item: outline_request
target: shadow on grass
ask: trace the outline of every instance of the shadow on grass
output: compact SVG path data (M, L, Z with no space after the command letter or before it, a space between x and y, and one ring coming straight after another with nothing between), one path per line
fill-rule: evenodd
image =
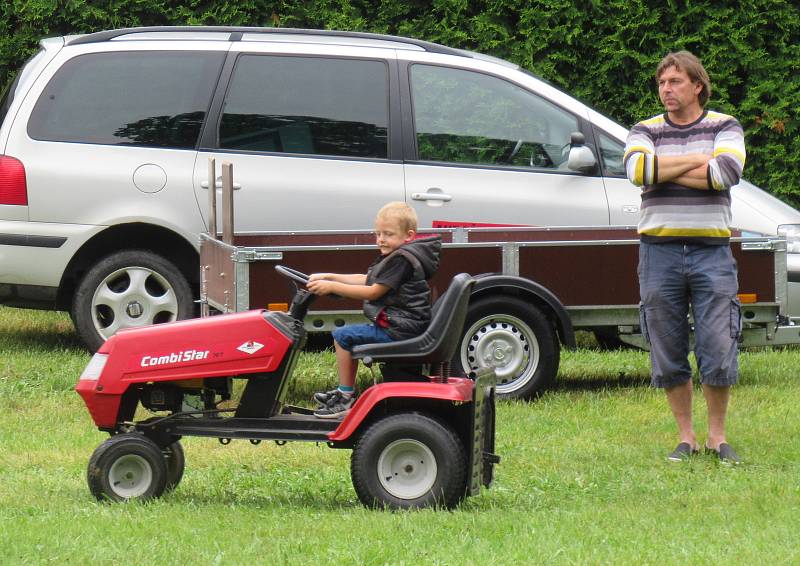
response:
M561 378L557 379L554 385L547 390L554 392L563 391L592 391L614 389L627 389L639 387L650 387L650 377L639 375L620 375L618 376L584 377L576 378Z
M268 494L254 494L250 493L242 494L227 492L220 494L215 490L211 491L184 486L178 486L175 491L165 494L161 499L165 502L172 502L178 504L189 503L193 505L212 506L221 504L232 505L254 508L270 508L277 509L289 507L297 509L334 512L355 510L365 508L353 495L354 499L345 499L340 495L327 495L323 493L300 492Z
M7 350L46 351L57 349L75 350L77 352L85 352L86 350L74 330L70 329L54 329L42 330L26 328L17 330L0 329L0 348Z

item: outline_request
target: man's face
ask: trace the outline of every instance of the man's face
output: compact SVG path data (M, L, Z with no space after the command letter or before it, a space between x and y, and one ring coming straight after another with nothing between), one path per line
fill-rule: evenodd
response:
M695 104L699 106L699 95L702 90L702 84L699 82L693 82L685 71L681 70L674 66L671 66L664 69L658 80L659 97L668 113L680 114L686 109L691 107Z
M375 222L375 229L376 243L382 255L387 255L398 248L405 243L412 240L415 234L413 230L403 232L399 222L394 219L389 219L378 217Z

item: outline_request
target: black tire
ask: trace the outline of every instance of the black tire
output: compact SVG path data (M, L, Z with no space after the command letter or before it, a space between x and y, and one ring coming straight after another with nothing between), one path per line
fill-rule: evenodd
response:
M479 299L470 305L460 346L453 360L453 366L467 374L483 367L494 367L497 374L496 394L501 398L530 399L554 382L558 371L560 352L560 344L555 330L550 322L538 308L516 297L502 296L492 296Z
M180 482L183 476L185 468L185 455L181 444L178 440L171 444L162 450L165 459L167 478L166 476L165 492L172 491Z
M351 455L351 476L355 490L361 502L368 507L399 509L422 508L436 506L450 508L458 504L465 495L466 489L467 464L465 450L461 441L451 427L434 418L416 413L404 413L393 415L377 421L368 428L358 441Z
M134 249L113 253L101 259L87 272L78 285L74 298L71 315L79 335L90 351L95 351L112 335L119 329L173 321L192 317L195 313L192 290L185 276L172 262L159 255L147 250Z
M165 490L167 479L167 466L165 456L155 442L139 434L133 433L115 435L101 444L94 452L89 462L87 473L87 479L90 491L99 500L126 501L134 499L144 501L160 497Z

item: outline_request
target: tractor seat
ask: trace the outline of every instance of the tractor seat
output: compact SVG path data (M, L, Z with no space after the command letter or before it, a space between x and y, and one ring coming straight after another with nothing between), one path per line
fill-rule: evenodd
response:
M416 337L400 341L354 346L352 353L353 359L360 359L368 366L376 362L409 362L427 364L449 362L455 353L460 339L467 313L470 292L475 281L468 273L460 273L455 276L447 290L433 305L431 322L425 332Z

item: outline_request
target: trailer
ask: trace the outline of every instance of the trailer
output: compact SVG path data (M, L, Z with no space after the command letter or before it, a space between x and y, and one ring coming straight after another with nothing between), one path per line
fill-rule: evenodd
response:
M441 225L420 230L420 234L441 234L444 243L439 270L431 282L434 298L444 290L456 273L468 272L476 278L461 342L452 362L455 370L467 374L489 366L496 372L498 396L529 399L552 383L557 377L561 349L575 347L575 330L594 331L602 343L619 343L647 349L639 328L639 299L637 271L639 238L634 227L542 227ZM210 190L209 232L200 236L201 304L204 312L239 312L256 308L286 310L293 291L281 282L273 267L280 263L302 271L353 273L363 272L376 255L372 230L237 233L234 229L232 167L223 163L221 238L217 231L216 193ZM800 326L793 325L788 316L786 241L782 238L738 235L730 241L739 272L739 296L743 325L740 346L773 346L800 343ZM308 332L328 332L337 327L364 320L359 302L322 296L305 320ZM365 211L366 218L375 211Z

